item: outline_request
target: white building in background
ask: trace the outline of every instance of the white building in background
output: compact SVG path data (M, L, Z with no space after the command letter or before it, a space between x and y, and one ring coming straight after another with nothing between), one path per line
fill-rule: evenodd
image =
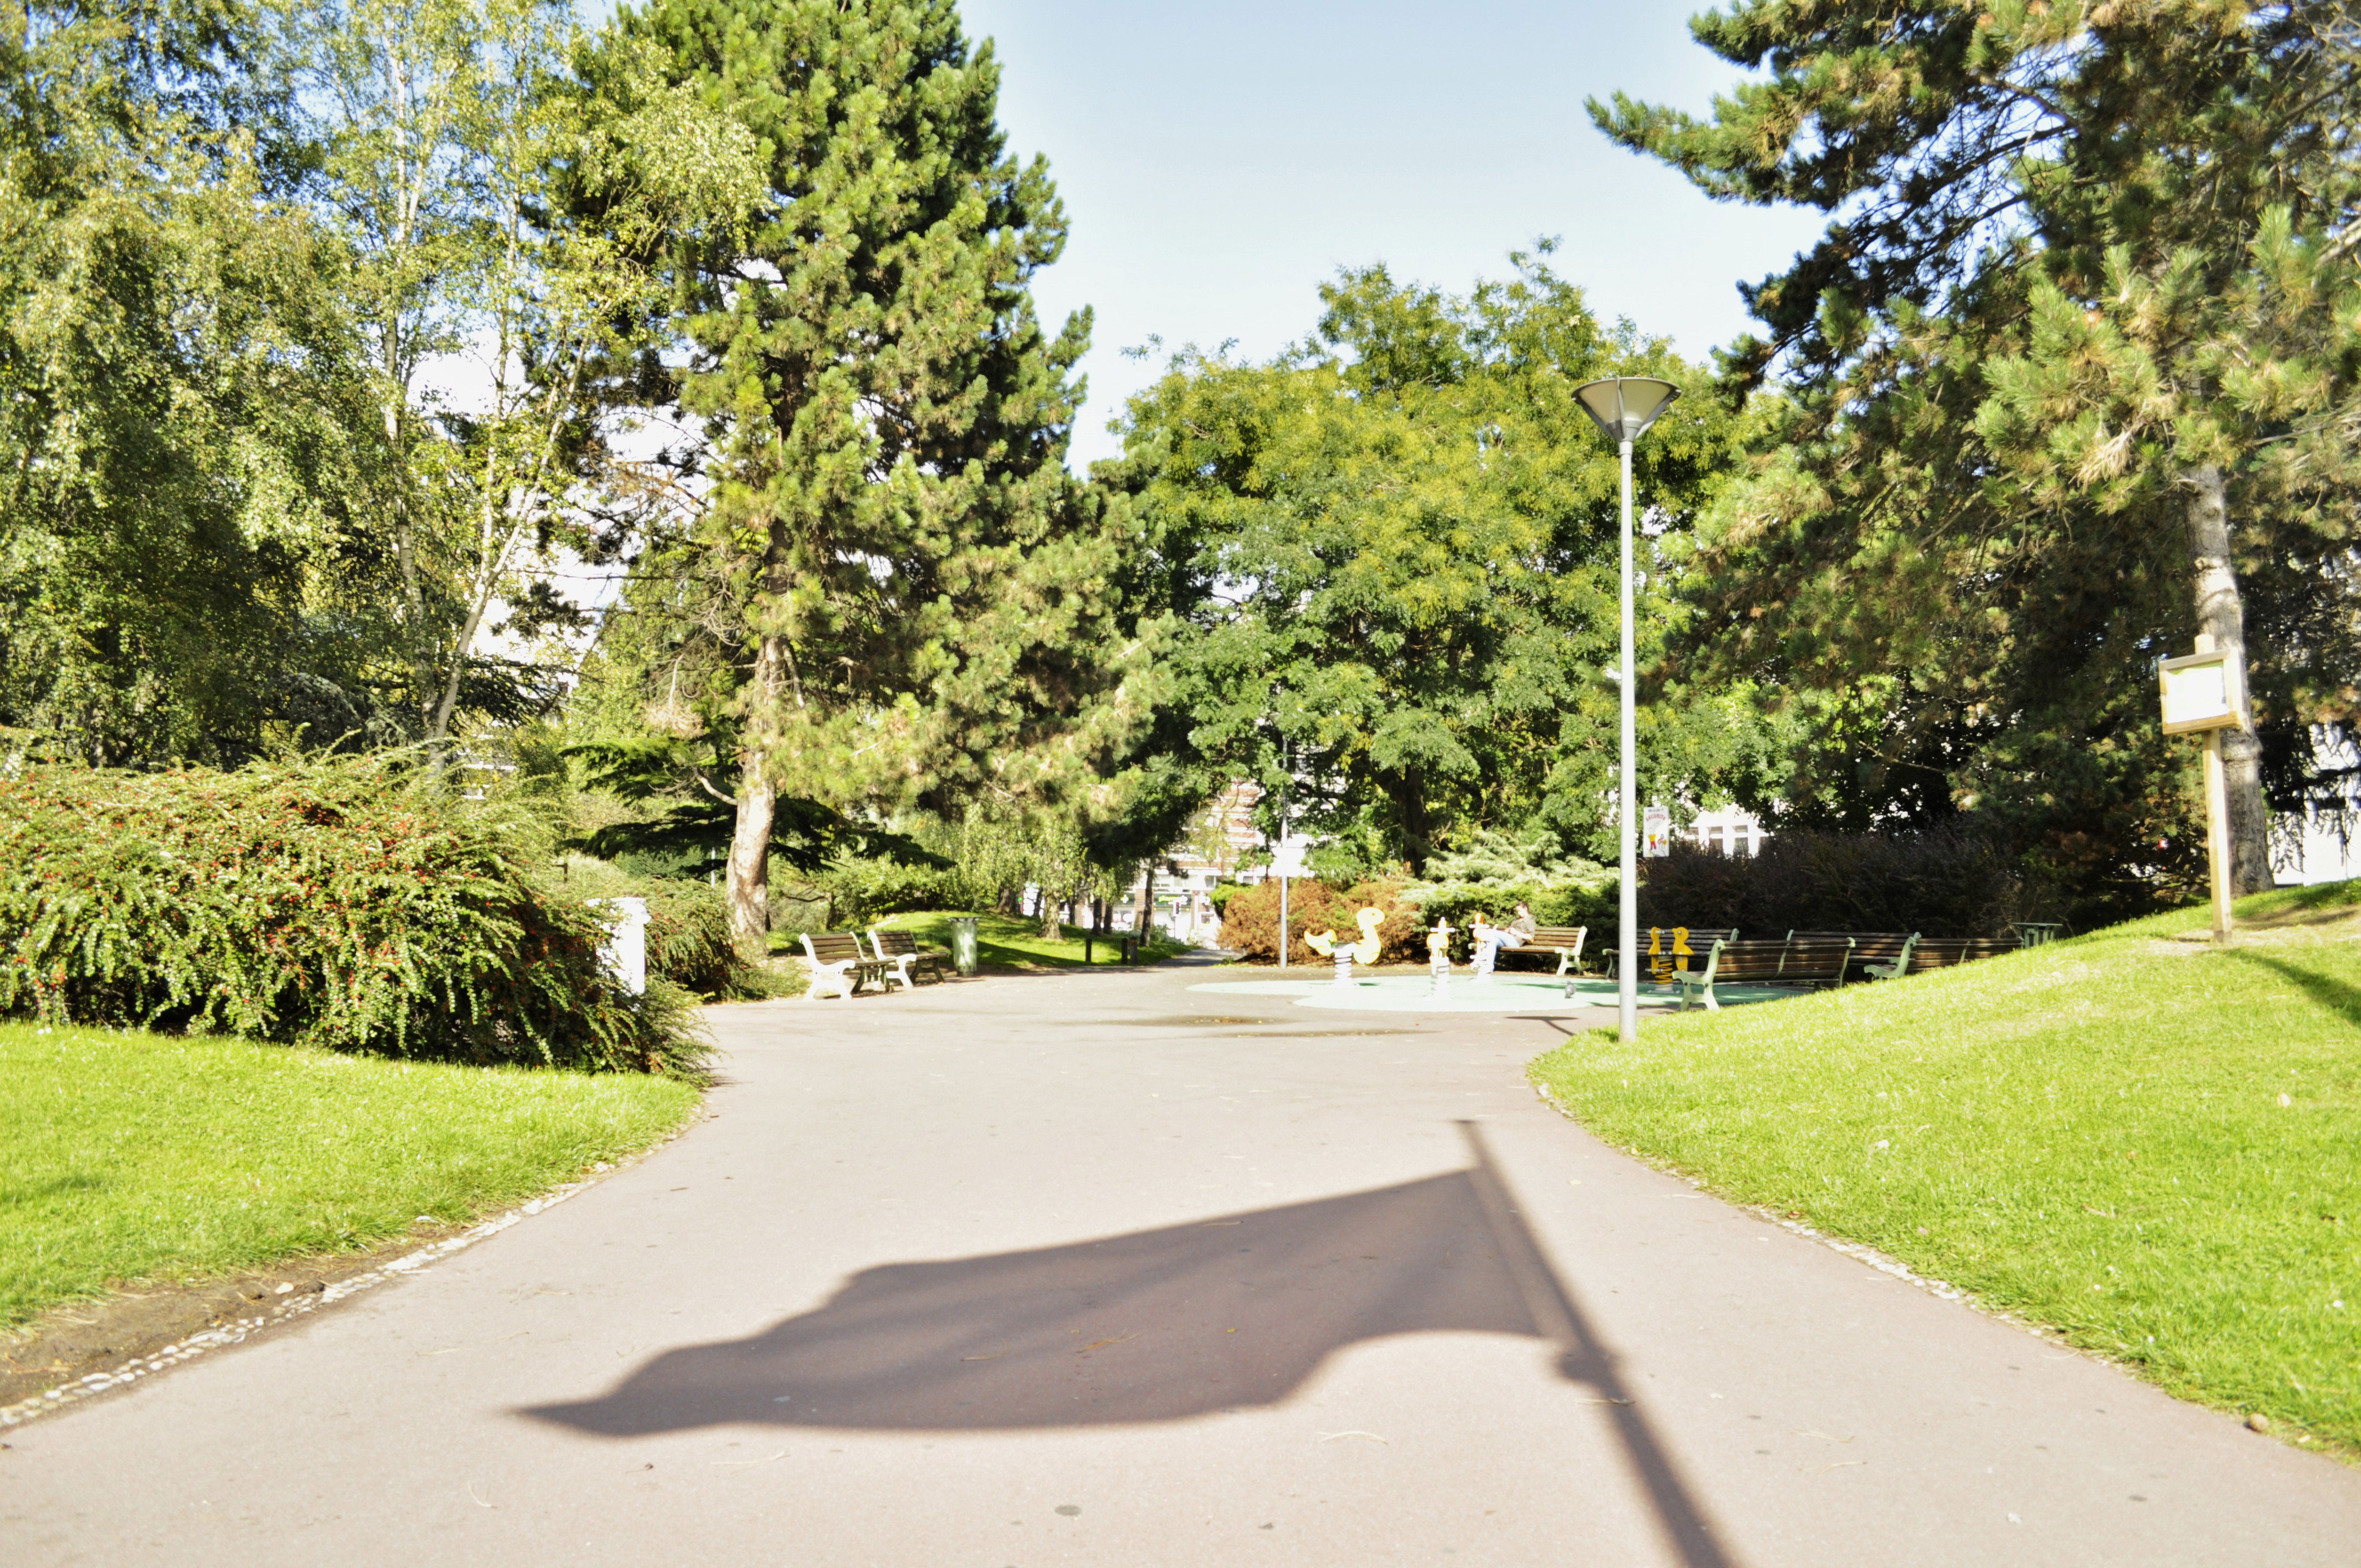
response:
M2281 886L2304 885L2361 878L2361 813L2340 823L2335 814L2312 810L2280 815L2272 825L2270 860L2276 883Z
M1242 867L1241 861L1250 857L1260 860L1268 846L1265 836L1255 828L1252 813L1265 792L1253 781L1238 781L1226 787L1198 817L1187 837L1153 868L1151 926L1175 940L1210 947L1217 942L1219 923L1211 896L1212 889L1224 881L1258 883L1264 875L1261 866ZM1147 874L1131 888L1126 907L1137 910Z
M2361 781L2347 783L2344 812L2308 806L2304 811L2279 814L2274 820L2270 836L2270 861L2278 886L2307 885L2361 877ZM2361 766L2361 751L2350 739L2329 744L2315 739L2316 760L2323 769L2355 769Z
M1700 811L1688 828L1680 834L1702 849L1713 852L1744 856L1758 855L1770 835L1756 816L1733 806Z

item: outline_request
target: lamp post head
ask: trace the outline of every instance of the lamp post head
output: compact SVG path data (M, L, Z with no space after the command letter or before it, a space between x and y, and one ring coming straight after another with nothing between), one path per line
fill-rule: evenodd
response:
M1616 377L1593 380L1576 388L1575 394L1584 409L1609 442L1635 441L1679 395L1677 387L1668 381L1646 377Z

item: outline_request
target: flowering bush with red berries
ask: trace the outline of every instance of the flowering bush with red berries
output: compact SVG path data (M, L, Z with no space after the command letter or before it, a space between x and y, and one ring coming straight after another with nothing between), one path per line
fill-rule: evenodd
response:
M633 998L609 978L597 954L606 932L595 909L537 872L552 857L550 835L526 803L469 802L413 759L397 755L274 763L237 771L132 773L38 764L0 783L0 1012L62 1021L185 1029L419 1058L633 1070L693 1070L700 1058L679 992L660 981Z

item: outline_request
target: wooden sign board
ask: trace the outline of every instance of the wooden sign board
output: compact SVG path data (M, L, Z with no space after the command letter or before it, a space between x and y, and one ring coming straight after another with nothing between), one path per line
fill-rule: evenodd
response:
M2230 654L2217 652L2165 659L2158 665L2164 733L2170 735L2243 726L2245 719L2238 700L2243 684Z

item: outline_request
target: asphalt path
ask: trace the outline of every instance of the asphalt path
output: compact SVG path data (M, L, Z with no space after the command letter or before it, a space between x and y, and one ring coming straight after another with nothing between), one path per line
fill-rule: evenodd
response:
M1600 1014L1451 1015L1317 1012L1285 998L1193 992L1202 970L965 981L904 994L713 1009L726 1069L707 1120L656 1153L478 1245L279 1333L13 1431L0 1457L0 1562L8 1564L797 1565L1301 1564L2350 1564L2361 1562L2361 1477L1708 1197L1604 1146L1535 1098L1522 1064Z

